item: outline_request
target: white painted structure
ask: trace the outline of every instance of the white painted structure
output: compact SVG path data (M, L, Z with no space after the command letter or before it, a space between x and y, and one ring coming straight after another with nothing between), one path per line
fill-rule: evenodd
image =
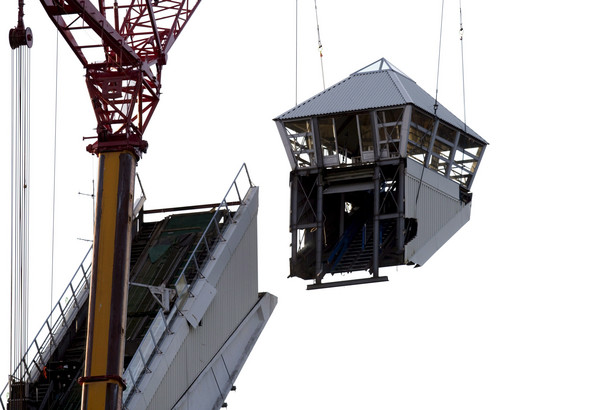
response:
M124 407L129 410L148 409L220 409L233 384L277 302L277 297L267 293L258 295L257 260L257 226L258 188L252 186L234 217L234 222L224 231L224 240L218 243L210 261L204 266L200 277L192 286L184 302L176 305L166 318L168 329L163 332L156 352L146 366L146 370L124 394ZM136 354L127 371L127 379L142 365Z
M186 215L191 222L186 226L174 224L167 233L185 230L199 234L190 241L178 241L177 252L168 258L178 264L162 262L153 269L158 274L165 265L174 278L173 283L144 283L132 288L146 292L146 288L154 288L161 291L172 290L168 305L158 308L156 317L152 320L147 302L142 310L135 310L137 321L145 318L143 326L132 333L139 336L123 375L127 387L123 394L124 409L220 409L276 305L278 299L270 293L258 293L258 254L257 237L258 187L253 186L244 164L221 202L209 210ZM33 408L75 408L79 407L81 390L77 380L83 373L83 362L89 281L91 270L89 251L65 291L34 339L18 370L28 375L27 385L30 396L26 398ZM133 250L149 260L155 247L167 249L170 245L160 245L152 231L145 235L147 245L142 249L133 245ZM181 214L173 214L148 226L160 227L160 231ZM139 200L135 209L135 225L142 226L143 202ZM0 395L0 410L8 409L4 400L9 394L6 386ZM142 278L155 281L152 275L144 274ZM190 239L190 233L181 237ZM155 259L163 260L160 253ZM209 221L206 229L203 220Z

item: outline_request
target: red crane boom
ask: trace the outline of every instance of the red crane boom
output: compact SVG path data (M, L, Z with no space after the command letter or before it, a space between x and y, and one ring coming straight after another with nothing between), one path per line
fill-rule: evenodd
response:
M98 0L98 8L88 0L41 0L45 10L86 70L86 82L97 121L97 141L87 147L88 151L97 154L104 151L131 150L139 157L147 150L147 144L143 139L143 134L159 101L162 69L166 63L169 50L201 1L173 0L138 0L112 1Z

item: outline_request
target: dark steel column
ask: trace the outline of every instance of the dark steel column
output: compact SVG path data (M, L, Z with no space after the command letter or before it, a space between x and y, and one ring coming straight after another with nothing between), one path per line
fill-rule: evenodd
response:
M398 251L403 251L404 247L404 239L405 217L405 163L406 159L402 158L399 165L398 169L397 184L397 214L398 212L397 221L397 234L396 238L397 242L396 245Z
M380 211L380 167L376 164L374 168L374 175L373 180L374 184L373 197L374 195L373 208L373 246L372 269L372 273L374 277L378 277L379 273L380 228L380 217L379 219Z
M291 244L291 270L294 265L297 259L298 235L297 229L298 211L298 193L299 179L297 173L291 172L290 184L291 188L291 205L290 216Z
M323 188L322 173L319 171L317 178L317 203L316 216L317 220L315 244L316 248L315 261L315 273L316 283L320 284L323 276L322 262L323 238Z

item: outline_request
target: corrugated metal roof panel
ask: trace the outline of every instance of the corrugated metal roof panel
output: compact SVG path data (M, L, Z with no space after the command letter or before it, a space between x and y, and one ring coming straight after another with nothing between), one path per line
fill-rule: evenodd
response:
M275 119L284 120L345 112L358 111L376 108L403 105L408 104L387 71L375 71L371 72L354 74L338 83L332 86L281 115Z
M347 78L287 111L274 120L286 120L365 110L412 104L424 110L429 113L433 112L435 99L424 90L414 81L397 69L385 59L381 59L352 74ZM464 129L464 123L447 109L439 103L437 114L440 119L459 129ZM487 144L477 133L466 126L467 133ZM371 67L382 67L378 70Z
M432 113L434 108L435 98L433 97L424 90L414 81L404 75L398 75L399 80L403 88L407 91L411 98L413 104L429 113ZM438 102L437 114L440 119L461 130L464 130L464 122ZM465 127L467 133L487 144L487 142L469 127Z

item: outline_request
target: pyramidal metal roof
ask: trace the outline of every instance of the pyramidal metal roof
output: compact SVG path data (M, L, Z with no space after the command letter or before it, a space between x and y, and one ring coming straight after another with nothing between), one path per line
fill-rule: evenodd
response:
M328 88L280 115L274 120L284 120L382 108L412 104L430 113L433 112L435 99L420 87L409 77L384 58L382 58L353 73L345 79ZM464 122L439 103L437 113L440 119L459 129L464 129ZM467 133L486 143L479 135L468 127L465 127Z

